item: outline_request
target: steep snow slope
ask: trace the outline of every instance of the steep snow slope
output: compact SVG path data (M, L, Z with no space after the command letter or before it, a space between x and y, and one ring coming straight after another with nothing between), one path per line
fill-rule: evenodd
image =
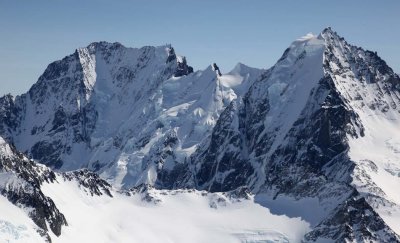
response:
M68 171L81 168L88 168L95 171L117 186L128 187L145 183L165 188L172 187L176 181L175 174L182 174L186 169L184 163L215 124L220 114L231 101L242 94L258 75L261 71L238 64L232 73L223 76L218 79L210 67L204 70L178 77L174 76L181 64L170 46L134 48L127 48L118 43L98 42L79 49L73 54L51 64L27 94L14 98L6 96L1 99L4 119L0 127L2 135L14 143L19 150L24 151L33 158L60 171Z

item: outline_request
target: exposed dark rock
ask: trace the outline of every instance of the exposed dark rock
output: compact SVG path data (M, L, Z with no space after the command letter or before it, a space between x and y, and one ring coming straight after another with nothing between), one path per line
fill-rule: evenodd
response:
M313 242L322 239L331 239L335 242L400 242L400 236L387 227L384 221L366 201L365 198L359 196L356 191L349 199L344 202L329 215L327 219L324 220L310 232L305 235L305 240L308 242Z
M185 58L184 56L179 59L177 59L177 66L176 70L174 74L175 77L179 77L193 73L193 67L192 67L187 64L186 57Z
M240 123L234 122L234 115L236 117L237 105L234 101L228 107L221 115L211 135L210 142L204 151L200 150L192 156L191 160L197 164L201 165L195 175L195 180L196 184L199 189L205 189L211 191L230 191L246 184L248 178L254 171L253 167L248 163L246 163L246 148L241 134L236 131L242 130L238 127ZM226 151L229 146L236 148L235 150L230 150Z
M20 126L21 119L21 115L22 109L19 105L15 103L14 98L11 94L9 94L2 97L0 97L0 133L4 139L9 140L7 141L12 142L13 139L12 134L17 131L19 124Z
M173 47L170 47L168 50L168 57L166 61L168 63L173 61L176 60L176 55Z
M216 63L213 63L212 66L213 71L215 71L218 77L222 76L221 72L219 68Z
M29 208L29 215L36 224L45 232L48 230L47 225L48 224L53 233L58 236L60 235L62 226L66 226L67 222L63 214L58 209L51 198L45 196L40 188L42 183L45 182L52 183L56 178L54 172L44 167L38 166L32 161L26 159L21 153L17 152L13 146L4 144L0 146L8 146L11 150L13 154L11 155L0 155L0 172L7 172L9 177L8 181L4 185L0 185L0 193L8 199L12 203L20 207ZM49 238L48 234L45 238Z
M107 182L99 177L99 175L86 169L82 169L82 170L73 171L64 173L62 174L63 178L70 181L73 180L77 181L81 189L84 190L92 196L97 195L95 196L100 196L104 194L109 195L107 196L113 197L111 191L111 185Z
M31 155L33 159L36 159L41 161L45 164L53 168L58 169L62 166L63 162L62 161L59 157L60 157L63 146L60 142L61 141L55 141L51 143L49 143L45 141L39 141L32 147L31 151Z

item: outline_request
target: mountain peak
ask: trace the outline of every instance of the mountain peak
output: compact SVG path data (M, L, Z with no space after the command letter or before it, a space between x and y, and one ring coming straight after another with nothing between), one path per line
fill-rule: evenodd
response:
M341 36L335 31L330 27L327 27L321 32L320 37L322 37L326 42L330 42L332 40L340 41L344 41L344 38Z
M324 28L320 34L323 37L327 37L329 36L343 39L344 38L339 35L338 34L335 30L330 27L326 27L325 30Z
M1 96L0 99L4 99L8 101L14 101L15 99L15 97L10 93L5 94L2 98Z
M250 68L252 68L240 62L238 62L235 66L232 71L239 71L243 69Z
M324 28L322 32L320 33L333 33L336 31L333 31L332 27L328 26L329 27Z
M112 42L114 43L103 41L99 41L97 42L93 42L89 44L86 48L91 49L100 49L115 48L124 47L121 43L117 42Z
M258 69L258 68L251 67L240 62L238 62L235 66L228 74L234 75L249 74L255 71L258 73L262 71L262 69Z

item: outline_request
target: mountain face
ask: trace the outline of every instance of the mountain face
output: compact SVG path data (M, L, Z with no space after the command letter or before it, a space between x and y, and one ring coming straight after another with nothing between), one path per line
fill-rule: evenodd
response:
M99 42L77 50L74 54L49 65L36 84L26 93L14 99L8 96L2 98L4 122L2 126L2 135L14 143L17 148L42 163L60 171L67 171L85 168L95 171L114 184L128 188L135 185L148 184L170 187L174 184L175 176L184 170L184 162L215 124L221 112L228 104L245 90L259 74L260 70L238 65L233 73L218 80L210 66L206 70L191 73L185 57L177 56L171 46L153 47L144 47L139 49L127 48L117 43Z
M261 233L257 236L235 232L235 238L242 242L251 239L255 242L269 241L340 242L400 242L400 198L395 186L400 186L399 128L400 114L400 78L376 53L351 45L329 27L317 36L310 34L293 42L274 66L267 70L259 70L239 64L230 72L219 77L210 65L206 70L193 72L185 57L177 56L172 46L127 48L118 43L93 43L50 65L29 92L15 98L9 95L0 98L0 132L4 149L0 150L3 174L0 178L14 178L3 183L2 195L14 204L35 209L28 214L44 235L60 235L69 220L56 206L61 205L74 221L73 209L63 204L70 199L56 193L74 182L86 197L75 200L112 202L122 206L120 195L139 195L144 201L156 203L186 189L185 193L193 193L198 200L206 200L213 209L245 199L269 209L279 219L300 219L301 223L290 221L303 229L301 237L287 235L286 229L280 228L280 234ZM45 165L39 165L20 154L17 150ZM207 197L199 194L197 190L209 193ZM50 205L45 211L42 204Z
M292 201L290 207L298 207L305 198L316 201L322 213L318 219L300 212L295 215L307 219L315 228L304 237L308 241L317 241L325 238L339 241L377 241L394 242L399 241L398 212L400 203L398 196L394 191L394 185L400 185L398 173L398 154L396 149L399 117L400 78L374 53L351 45L329 28L317 36L310 35L296 41L288 48L275 66L263 73L243 97L232 102L221 115L208 140L191 156L192 178L197 188L213 191L225 191L246 185L259 195L260 203L270 208L276 204L272 201Z

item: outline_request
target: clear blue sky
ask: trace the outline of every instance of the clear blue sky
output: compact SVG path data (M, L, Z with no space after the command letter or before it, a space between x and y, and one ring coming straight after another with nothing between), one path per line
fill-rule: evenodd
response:
M337 0L333 1L323 0L270 1L266 0L195 0L148 0L144 1L132 0L46 0L24 1L0 0L0 96L6 93L19 94L25 92L38 78L49 63L72 53L78 47L83 47L94 41L104 40L113 42L117 41L129 47L140 47L146 45L160 45L171 42L178 53L187 57L189 63L196 69L202 69L214 61L226 72L233 68L238 61L254 67L267 68L273 65L293 40L310 32L318 33L325 27L330 26L351 43L377 52L396 72L400 72L400 0L377 1L363 0Z

